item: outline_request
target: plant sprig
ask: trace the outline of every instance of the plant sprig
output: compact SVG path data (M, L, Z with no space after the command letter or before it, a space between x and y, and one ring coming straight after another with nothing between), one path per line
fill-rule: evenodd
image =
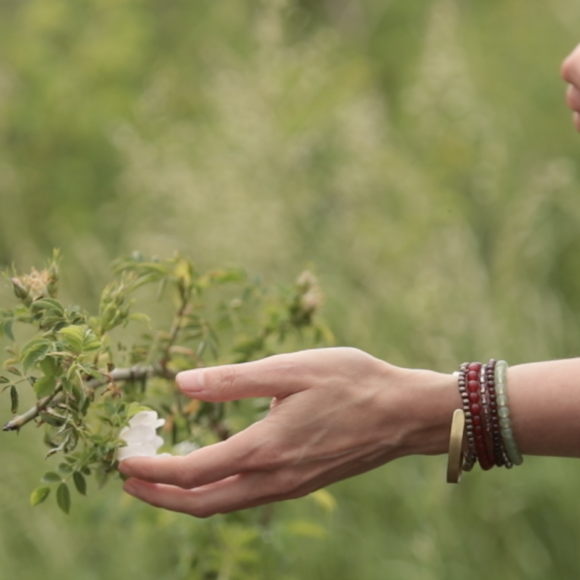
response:
M311 346L330 340L330 332L317 316L323 299L316 278L309 272L302 273L293 286L268 289L239 269L225 268L199 273L190 259L177 255L169 259L146 259L138 253L116 260L113 265L114 279L103 288L96 315L77 306L65 305L58 298L60 256L57 251L43 270L20 274L14 270L8 275L18 303L13 309L0 310L0 334L10 340L0 382L3 392L8 392L13 418L4 425L3 431L17 431L32 422L46 427L44 439L49 449L47 457L62 455L58 468L44 473L41 486L31 494L32 506L46 501L54 486L57 505L68 514L71 504L70 483L83 496L87 490L87 477L94 476L101 487L116 472L116 452L123 443L118 434L138 408L154 408L167 418L164 435L169 446L187 440L202 444L227 438L233 430L257 418L262 408L240 404L202 403L185 398L175 386L175 375L181 370L218 364L244 362L274 354L285 346ZM134 310L137 289L155 286L158 301L172 304L173 315L156 330L149 315ZM22 388L32 388L37 400L35 405L18 416ZM18 347L14 332L21 326L33 327L35 336ZM148 330L137 334L129 323L145 324ZM119 333L129 335L130 347L119 340Z

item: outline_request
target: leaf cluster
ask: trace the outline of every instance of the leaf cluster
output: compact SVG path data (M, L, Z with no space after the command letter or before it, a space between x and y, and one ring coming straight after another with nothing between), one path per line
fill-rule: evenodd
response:
M292 286L267 288L257 279L251 279L243 270L228 267L199 273L191 260L179 255L166 259L148 259L137 253L117 259L113 265L113 278L103 289L96 314L57 299L59 256L57 252L44 270L23 274L11 271L10 278L18 304L14 308L0 311L0 334L11 340L0 378L1 389L8 393L13 418L4 427L4 431L16 431L32 421L44 426L47 457L62 455L59 467L44 473L41 486L31 494L32 506L46 501L54 487L57 504L66 514L70 510L72 489L85 496L87 485L86 478L93 475L101 486L116 472L116 451L124 444L118 434L138 408L154 408L166 418L164 436L169 447L185 441L198 446L227 438L232 432L255 420L267 405L201 403L184 398L176 387L174 377L181 370L224 363L245 362L299 346L312 346L332 339L328 330L318 317L322 295L315 277L309 271L302 274ZM153 288L153 300L170 306L164 310L172 313L156 325L148 314L134 311L137 289ZM32 388L37 405L18 416L22 390ZM33 337L19 346L14 336L18 327L33 328ZM147 328L139 333L127 326L132 322ZM128 344L118 338L129 333Z

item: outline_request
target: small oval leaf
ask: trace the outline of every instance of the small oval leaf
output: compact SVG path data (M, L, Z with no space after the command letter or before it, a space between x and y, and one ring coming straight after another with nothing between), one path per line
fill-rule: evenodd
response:
M70 492L67 484L63 482L58 486L56 494L57 503L60 508L64 513L68 514L70 511L71 501Z
M46 487L39 487L33 491L30 497L30 503L32 507L44 502L49 495L52 488Z
M41 480L44 483L58 483L62 482L62 477L55 472L50 471L45 473Z
M11 407L11 412L15 415L18 411L19 401L19 397L18 392L15 386L13 384L10 389Z
M50 341L43 339L37 339L28 343L23 349L20 359L25 373L38 362L43 360L52 348L52 344Z
M36 393L38 398L41 399L52 394L56 386L56 380L54 376L43 376L34 383L34 389Z
M73 480L76 488L78 492L82 495L86 495L86 489L87 489L85 477L79 472L75 472L73 475Z

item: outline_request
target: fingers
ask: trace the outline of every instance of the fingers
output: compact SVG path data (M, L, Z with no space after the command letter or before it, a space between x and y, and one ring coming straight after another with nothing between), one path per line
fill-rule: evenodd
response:
M580 111L580 89L573 85L569 85L566 92L566 100L569 108L575 111Z
M339 480L365 472L380 464L380 462L358 462L354 468L342 464L336 460L328 460L315 465L305 465L298 467L290 467L273 472L253 472L240 474L215 483L189 490L169 485L155 484L131 479L125 482L124 487L125 491L133 496L154 506L203 518L220 513L228 513L273 502L299 498Z
M578 45L570 55L566 58L562 64L561 71L562 78L569 83L574 85L580 88L580 45Z
M580 131L580 45L578 45L574 51L565 59L562 65L561 72L563 79L569 83L566 93L566 99L568 106L574 113L573 119L575 127Z
M267 475L260 472L237 475L220 482L199 488L187 490L169 485L147 483L131 479L124 483L125 491L137 498L154 506L203 518L219 513L227 513L283 499L284 498L273 493L272 486Z
M177 377L177 383L184 394L205 401L222 402L251 397L283 397L304 389L307 382L305 375L307 362L311 356L306 352L272 356L265 359L253 362L192 370L179 373Z
M336 480L323 473L331 471L330 461L325 464L284 469L274 472L254 472L239 474L215 483L189 490L169 485L156 484L130 479L124 483L124 490L133 496L154 506L203 518L220 513L226 513L282 500L301 497Z
M124 475L155 483L168 484L187 489L203 486L246 471L273 468L278 464L268 453L264 453L267 443L263 443L268 437L263 422L259 422L225 441L199 449L186 456L176 457L136 457L122 461L119 465L119 469Z

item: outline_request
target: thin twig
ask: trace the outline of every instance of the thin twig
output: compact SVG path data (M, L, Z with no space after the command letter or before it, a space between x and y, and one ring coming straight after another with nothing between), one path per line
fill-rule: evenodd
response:
M86 389L93 390L113 382L132 382L146 379L150 377L157 376L170 379L174 378L175 374L168 370L157 366L148 366L144 367L136 366L137 367L115 369L109 373L104 374L105 380L97 379L93 378L85 383ZM53 402L58 405L62 398L55 393L38 401L36 405L21 415L15 417L3 426L3 431L17 431L26 424L32 421Z

